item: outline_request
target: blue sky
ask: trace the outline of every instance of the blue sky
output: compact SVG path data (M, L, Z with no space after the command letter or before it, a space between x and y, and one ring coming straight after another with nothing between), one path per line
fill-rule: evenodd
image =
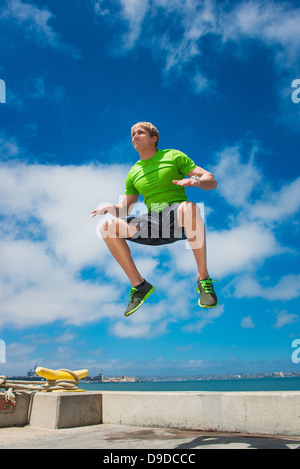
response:
M0 103L0 213L1 225L0 254L0 338L6 342L6 364L0 364L1 374L23 374L36 363L51 368L89 369L92 375L97 368L107 375L190 375L274 371L300 371L299 365L292 363L292 341L300 336L299 212L300 204L299 146L300 126L299 83L294 81L300 78L300 9L297 1L253 0L236 1L192 0L89 0L37 1L6 0L0 5L0 78L6 83L6 103ZM189 199L205 206L209 271L216 283L220 306L207 312L197 306L196 269L192 254L183 241L166 247L148 248L132 245L132 253L144 277L156 286L156 292L143 307L128 319L123 317L130 285L98 236L100 219L91 219L91 211L104 202L117 202L123 193L126 174L138 156L131 144L130 127L140 120L151 121L160 131L160 148L176 148L186 153L200 166L212 171L218 181L218 190L209 192L187 189Z

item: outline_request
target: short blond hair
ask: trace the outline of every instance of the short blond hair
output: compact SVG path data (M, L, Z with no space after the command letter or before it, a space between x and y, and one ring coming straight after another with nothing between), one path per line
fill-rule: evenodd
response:
M159 139L159 133L157 129L152 123L148 122L139 122L135 124L134 124L131 129L131 136L135 127L140 126L149 131L151 137L157 136L156 147L157 147Z

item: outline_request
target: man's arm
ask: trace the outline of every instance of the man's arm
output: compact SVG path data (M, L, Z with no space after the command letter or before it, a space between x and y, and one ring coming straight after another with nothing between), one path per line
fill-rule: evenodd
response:
M137 195L124 195L120 203L116 204L117 205L111 204L106 204L100 207L93 211L92 212L92 217L95 217L97 215L104 215L108 213L116 217L126 217L132 210L139 197L138 193Z
M173 183L180 186L189 187L199 187L202 189L207 190L211 190L216 188L217 186L217 182L212 174L204 169L198 166L197 167L187 174L188 178L188 179L177 180L173 180ZM198 179L192 178L190 177L192 176L198 176L200 179L200 185L197 180Z

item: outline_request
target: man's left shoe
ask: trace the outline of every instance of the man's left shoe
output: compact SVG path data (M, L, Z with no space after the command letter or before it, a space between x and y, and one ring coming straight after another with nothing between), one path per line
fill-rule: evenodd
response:
M217 306L218 302L218 299L213 287L212 278L208 278L203 280L199 280L197 284L197 292L200 293L200 297L198 301L199 306L205 308L211 308Z
M141 285L140 285L136 287L132 287L129 293L130 299L128 307L126 309L124 314L126 317L131 315L133 313L139 308L140 308L147 298L154 292L155 288L154 286L153 286L145 280L144 281Z

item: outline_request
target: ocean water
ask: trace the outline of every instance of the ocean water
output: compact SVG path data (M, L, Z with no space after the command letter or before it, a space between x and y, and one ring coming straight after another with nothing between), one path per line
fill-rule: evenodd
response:
M141 392L146 391L213 391L221 392L256 391L300 391L300 377L285 377L281 378L268 378L246 379L207 380L185 381L150 382L128 383L80 383L79 388L89 391L137 391Z

